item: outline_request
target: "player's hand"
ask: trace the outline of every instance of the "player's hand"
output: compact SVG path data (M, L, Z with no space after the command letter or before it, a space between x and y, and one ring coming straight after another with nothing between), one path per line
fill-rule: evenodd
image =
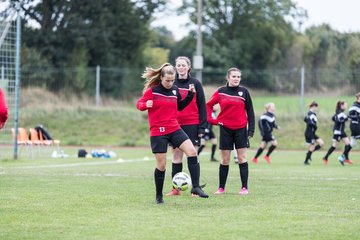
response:
M153 104L153 100L147 100L146 103L146 107L148 108L152 108Z
M3 123L2 121L0 124L0 129L2 129L5 125L4 121Z
M254 134L254 132L252 131L248 131L248 139L252 138Z
M195 84L189 84L189 91L192 91L194 94L196 91L194 85Z

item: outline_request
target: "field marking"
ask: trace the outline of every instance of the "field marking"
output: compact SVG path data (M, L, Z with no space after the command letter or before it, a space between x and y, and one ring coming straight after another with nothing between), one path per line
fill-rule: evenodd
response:
M48 165L32 166L28 166L16 167L12 169L27 169L46 168L52 168L71 167L83 166L100 165L106 165L115 164L130 163L139 162L152 161L155 159L146 157L145 158L127 159L128 160L120 159L112 161L94 162L83 162L79 163L61 164L52 164Z

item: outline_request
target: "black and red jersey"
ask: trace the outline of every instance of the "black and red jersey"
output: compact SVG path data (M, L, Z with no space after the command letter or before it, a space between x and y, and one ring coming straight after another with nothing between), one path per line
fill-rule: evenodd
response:
M184 98L187 94L190 84L193 84L196 92L194 97L188 106L182 111L178 112L178 121L180 125L190 125L199 124L199 128L204 131L207 123L206 118L206 107L205 96L203 88L199 80L196 79L189 76L187 79L176 79L174 84L178 87L181 95Z
M180 128L177 118L178 112L185 108L191 101L193 97L193 92L188 91L186 98L182 99L181 95L177 86L174 85L171 89L166 89L160 84L146 90L142 97L137 101L136 107L141 111L148 110L148 117L150 129L150 136L159 136L168 134L174 132ZM151 108L147 108L145 103L149 100L153 100L153 105Z
M235 87L231 87L227 85L217 89L210 99L207 103L207 118L208 122L214 125L221 125L227 128L234 130L246 127L248 127L249 134L253 134L255 127L255 119L253 106L252 101L250 94L246 88L239 86ZM212 115L213 105L220 104L220 112L216 119L212 119Z

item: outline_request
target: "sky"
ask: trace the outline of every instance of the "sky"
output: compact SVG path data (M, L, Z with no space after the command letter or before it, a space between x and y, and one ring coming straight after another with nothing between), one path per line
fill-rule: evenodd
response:
M360 0L293 0L299 6L307 10L308 14L308 18L302 25L301 29L303 30L309 26L318 25L325 23L329 24L333 29L342 32L360 32ZM173 32L175 39L179 40L185 36L191 30L184 25L189 22L188 16L176 16L173 9L181 4L181 0L169 0L171 7L163 14L158 14L158 19L153 22L151 26L166 26L169 30ZM194 27L190 29L196 29L194 25Z

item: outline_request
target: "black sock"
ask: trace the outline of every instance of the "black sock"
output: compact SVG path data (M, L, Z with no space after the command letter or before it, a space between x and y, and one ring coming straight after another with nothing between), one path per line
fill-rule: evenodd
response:
M322 147L320 145L316 145L313 152L314 152L320 149Z
M225 187L227 179L229 169L229 165L224 165L220 164L219 169L219 188L221 188L225 189Z
M241 180L242 184L243 189L244 188L248 188L248 174L249 176L248 167L248 163L246 162L244 163L239 163L240 175Z
M188 164L188 168L190 173L191 178L193 187L199 187L200 170L200 166L198 161L197 156L192 156L194 157L188 157L187 160Z
M325 159L327 160L328 158L335 149L335 147L331 146L328 151L324 158Z
M346 145L344 149L344 152L343 153L346 159L349 159L348 155L352 148L350 144L348 145Z
M183 166L183 164L181 163L172 163L172 179L176 174L177 173L182 172Z
M305 162L309 162L307 161L312 159L311 158L312 152L310 151L308 151L306 155L306 156Z
M163 196L163 187L165 175L165 171L161 171L156 168L154 172L155 185L156 189L156 196Z
M214 157L214 156L216 149L217 145L215 144L212 145L211 154L211 159L215 158Z
M271 145L269 148L268 152L267 152L266 156L270 156L270 155L276 147L277 146Z
M254 158L258 158L261 154L263 151L262 147L261 149L260 147L257 151L257 152Z
M204 148L205 146L205 145L200 145L200 147L198 149L198 154L197 152L198 156Z

